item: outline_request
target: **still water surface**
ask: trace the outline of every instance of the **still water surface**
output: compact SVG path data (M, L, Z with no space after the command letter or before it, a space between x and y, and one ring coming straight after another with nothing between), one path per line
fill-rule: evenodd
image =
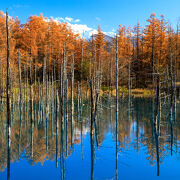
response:
M83 180L90 179L99 180L110 179L108 180L119 179L123 180L134 179L140 180L143 179L150 180L154 179L163 180L178 180L180 176L180 105L177 100L176 108L169 110L166 103L161 105L160 120L159 136L155 138L152 120L154 115L153 110L153 102L151 98L136 98L129 102L127 98L120 100L119 107L119 118L117 128L118 142L116 142L116 121L115 104L112 99L111 101L102 99L102 104L99 108L96 125L96 132L93 138L90 135L90 110L88 102L84 102L82 109L79 114L75 113L73 126L71 122L69 112L68 122L61 125L57 111L58 125L55 120L56 114L50 104L48 114L42 113L43 105L34 104L34 109L38 109L32 115L34 119L33 124L31 122L27 104L23 105L23 110L20 117L19 105L15 105L12 112L11 135L11 139L10 154L7 153L6 118L5 105L1 105L0 130L0 179L25 180L39 179L46 180L55 179L59 180L63 179L70 180ZM10 157L10 165L7 165L8 159ZM77 112L77 108L75 105L75 111Z

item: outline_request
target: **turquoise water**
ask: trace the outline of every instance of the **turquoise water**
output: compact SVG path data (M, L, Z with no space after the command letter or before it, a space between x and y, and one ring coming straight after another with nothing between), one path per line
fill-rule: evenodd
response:
M12 113L10 154L7 153L6 122L5 118L6 112L4 111L5 105L1 105L0 151L0 179L24 180L37 179L51 179L84 180L92 179L97 180L110 179L108 180L116 179L127 180L132 179L145 180L159 179L167 180L172 179L174 180L179 179L180 175L179 166L180 168L180 145L179 141L180 137L180 110L178 100L174 108L169 110L166 102L162 102L160 117L160 129L158 138L156 139L154 133L152 120L154 115L152 98L135 98L128 102L128 99L119 99L119 112L117 128L118 141L116 141L116 123L115 104L113 100L103 99L99 107L96 123L96 130L93 137L90 136L90 110L88 102L84 101L85 102L77 118L77 107L75 107L75 111L73 127L71 128L70 111L68 115L68 122L61 125L59 118L59 112L57 113L59 125L56 132L55 112L49 108L47 115L39 113L38 105L33 104L36 110L33 114L33 127L30 119L31 115L28 112L27 104L23 105L22 120L20 120L20 115L19 106L15 105ZM10 164L7 168L8 156L11 160ZM172 124L172 129L170 123L169 116L171 116ZM158 143L158 150L156 145Z

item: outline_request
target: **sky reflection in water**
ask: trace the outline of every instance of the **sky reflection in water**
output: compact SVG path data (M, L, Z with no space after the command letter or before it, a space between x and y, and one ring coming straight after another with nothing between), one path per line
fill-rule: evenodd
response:
M173 120L173 131L172 133L167 118L167 109L162 105L161 120L161 125L159 141L159 156L160 160L159 167L159 177L157 177L157 162L155 142L152 126L152 99L137 98L132 100L131 107L131 111L128 111L128 102L126 99L122 100L119 107L118 141L118 169L116 175L116 153L115 130L116 125L114 103L111 103L112 108L110 110L110 103L104 100L102 110L98 115L97 124L97 137L99 148L94 137L94 160L91 153L91 144L89 128L89 117L90 111L87 104L83 107L82 122L75 117L75 122L73 130L74 136L74 146L71 142L71 120L68 121L67 136L65 129L63 132L63 149L61 149L62 144L61 133L61 129L56 135L56 124L54 119L52 124L51 114L49 116L48 123L41 121L34 125L33 134L33 145L31 148L31 125L29 120L27 124L26 111L23 112L22 119L22 135L20 139L19 135L20 123L18 105L15 108L11 128L11 152L10 179L20 180L24 179L28 180L33 179L62 179L62 172L64 171L64 178L68 180L103 179L144 179L148 180L157 179L179 179L180 175L179 167L180 163L179 137L180 137L180 106L177 102L176 109L176 117L172 112ZM1 156L0 161L0 169L1 167L0 179L7 179L7 157L6 134L5 125L2 123L5 122L5 116L1 115L1 131L0 152ZM1 114L7 112L3 112L3 107L1 107ZM56 162L56 154L58 150L58 158ZM62 157L64 160L64 169L62 163ZM56 136L58 139L58 147L56 141ZM171 136L173 132L173 137Z

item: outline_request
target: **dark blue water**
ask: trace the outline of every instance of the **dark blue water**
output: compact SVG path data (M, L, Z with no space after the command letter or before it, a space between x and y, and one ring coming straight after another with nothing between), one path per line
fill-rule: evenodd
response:
M42 120L42 117L36 112L33 130L29 120L27 123L27 113L25 108L22 115L22 122L20 124L18 104L13 111L11 130L11 139L10 154L11 162L8 168L7 165L8 156L7 151L7 144L5 122L5 112L1 109L0 156L0 179L5 179L9 178L13 180L50 179L84 180L92 179L96 180L110 179L108 180L117 179L127 180L130 179L145 180L160 179L167 180L171 179L175 180L180 178L180 146L179 142L180 136L180 112L179 103L177 102L176 106L169 110L172 121L172 130L169 121L168 110L166 104L162 104L160 119L160 132L158 138L158 152L157 154L156 142L153 130L152 117L153 119L153 104L152 99L135 98L129 104L127 99L120 100L118 124L118 142L116 142L116 120L115 107L113 101L110 102L105 100L99 107L98 115L96 123L96 132L92 140L90 134L90 109L86 101L82 109L82 114L77 120L77 114L74 115L73 138L72 136L70 116L66 128L61 131L61 123L59 123L58 134L56 131L56 125L53 113L49 113L47 119ZM6 174L9 167L10 175ZM157 157L158 153L159 161Z

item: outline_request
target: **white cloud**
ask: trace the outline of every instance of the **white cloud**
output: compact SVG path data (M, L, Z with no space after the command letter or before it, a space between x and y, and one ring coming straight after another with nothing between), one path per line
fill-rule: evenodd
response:
M57 17L59 18L54 18L59 21L63 21L64 23L65 19L61 17Z
M97 30L87 26L86 24L74 24L68 23L69 27L71 28L73 32L79 34L83 37L89 37L93 34L97 34Z
M80 22L80 19L77 19L73 21L76 23Z
M91 31L92 29L88 27L88 26L84 24L85 25L81 24L70 24L69 22L69 26L71 27L74 32L82 34L82 33Z
M97 17L96 18L97 21L101 21L101 18Z
M98 33L97 29L92 28L85 24L76 24L80 22L80 19L76 19L69 17L64 17L66 18L61 17L57 17L55 18L51 17L56 23L63 22L67 22L68 25L74 33L78 34L82 37L88 38L92 36L93 34L97 34ZM115 34L115 30L113 29L112 31L108 32L102 32L106 35L110 36L114 36Z
M63 22L75 23L79 23L80 21L80 19L75 19L71 17L67 17L63 18L64 17L59 17L53 18L52 16L53 19L58 21Z
M80 22L80 19L76 19L69 17L64 17L66 18L60 17L55 17L57 18L51 17L56 23L63 22L63 23L66 22L67 22L67 23L69 27L70 28L71 28L74 33L82 35L80 36L83 37L89 37L93 34L97 34L97 30L87 26L86 24L76 24Z
M73 22L73 18L69 17L65 17L65 20L71 22Z

